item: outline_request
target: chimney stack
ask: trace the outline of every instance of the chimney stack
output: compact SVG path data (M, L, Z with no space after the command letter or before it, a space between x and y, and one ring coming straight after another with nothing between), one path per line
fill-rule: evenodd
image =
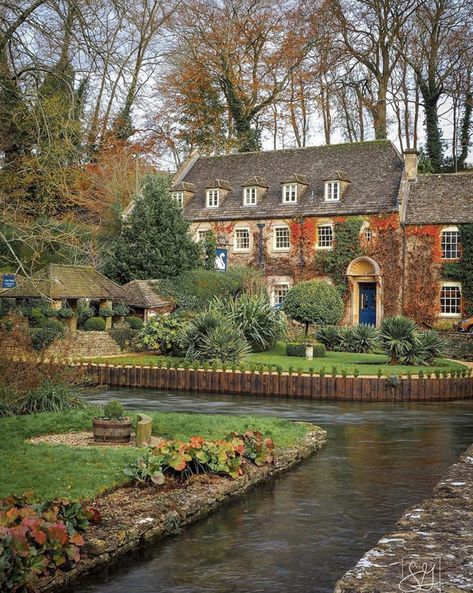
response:
M405 169L406 177L409 182L413 182L417 180L418 166L418 160L419 152L415 149L405 149L404 152L404 157Z

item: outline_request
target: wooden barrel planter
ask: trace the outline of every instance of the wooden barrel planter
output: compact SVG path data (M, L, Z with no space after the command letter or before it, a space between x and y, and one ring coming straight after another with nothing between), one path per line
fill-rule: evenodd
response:
M121 420L112 420L97 418L93 418L93 428L94 442L101 443L127 443L130 441L132 429L132 420L130 417L126 417Z

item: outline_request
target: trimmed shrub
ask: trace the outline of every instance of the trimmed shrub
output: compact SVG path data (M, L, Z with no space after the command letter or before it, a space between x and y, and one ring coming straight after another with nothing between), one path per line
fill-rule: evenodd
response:
M104 318L108 318L113 316L114 312L112 307L104 307L99 309L99 316Z
M296 357L305 357L306 351L306 345L302 343L294 342L288 342L286 345L286 354L287 356Z
M125 411L123 405L119 401L115 400L110 400L104 408L102 417L111 420L119 420L123 419Z
M84 302L80 301L77 308L77 324L79 328L83 328L84 325L87 320L95 316L95 311L93 307L91 307Z
M321 281L304 281L297 284L292 288L289 291L284 302L283 308L287 315L296 321L305 324L305 332L307 336L309 324L314 323L320 325L335 324L339 322L343 314L344 308L344 303L337 289L329 283Z
M322 344L315 344L313 347L313 354L314 358L325 357L326 355L326 347Z
M38 351L45 349L53 343L56 339L64 334L64 326L60 321L53 319L48 319L44 318L41 323L41 326L32 328L30 329L31 343L33 348Z
M110 332L111 336L119 346L122 351L126 349L133 350L137 349L138 345L138 339L139 335L137 330L132 329L128 324L116 324Z
M113 306L113 315L116 316L124 317L128 315L130 310L128 306L124 303L119 303Z
M253 295L243 294L237 299L226 300L215 298L211 306L217 310L223 310L227 311L234 324L242 331L253 352L259 352L267 350L274 346L277 340L285 336L287 325L286 318L283 312L276 309L271 305L267 294Z
M128 325L133 329L137 330L141 330L143 327L144 323L142 319L136 316L127 316L125 320Z
M74 317L74 311L69 307L64 307L65 306L62 307L56 311L56 316L60 319L70 319Z
M182 353L182 336L188 323L182 321L172 314L167 316L157 316L151 319L144 325L139 334L139 343L140 347L146 350L151 350L158 351L162 354L178 354Z
M45 412L58 412L69 409L82 409L87 405L75 394L70 389L67 385L60 383L56 383L50 380L46 380L38 387L27 394L19 409L21 414L31 414Z
M85 331L104 331L105 329L105 321L103 318L99 317L92 317L88 319L85 322L83 327Z

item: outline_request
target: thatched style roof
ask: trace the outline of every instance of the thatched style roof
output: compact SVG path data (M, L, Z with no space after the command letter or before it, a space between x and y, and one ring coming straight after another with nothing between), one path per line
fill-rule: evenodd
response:
M27 278L22 281L14 288L7 290L0 294L0 298L48 298L53 300L86 298L93 299L124 300L125 296L120 286L90 266L81 266L50 264L34 274L31 279Z
M123 285L122 288L125 294L125 301L130 307L145 308L157 308L166 306L170 304L170 302L163 299L156 293L152 287L152 281L142 280L135 280Z

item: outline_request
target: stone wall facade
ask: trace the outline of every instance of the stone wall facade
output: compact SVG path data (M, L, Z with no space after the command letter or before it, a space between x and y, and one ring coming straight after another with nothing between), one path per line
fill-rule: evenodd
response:
M74 333L69 333L63 338L55 341L44 353L45 357L49 358L58 356L68 358L97 357L111 355L117 355L122 353L118 344L111 336L109 332L103 331L78 331Z
M460 360L473 361L473 333L460 333L450 333L445 336L447 344L447 351L446 353L449 358Z

